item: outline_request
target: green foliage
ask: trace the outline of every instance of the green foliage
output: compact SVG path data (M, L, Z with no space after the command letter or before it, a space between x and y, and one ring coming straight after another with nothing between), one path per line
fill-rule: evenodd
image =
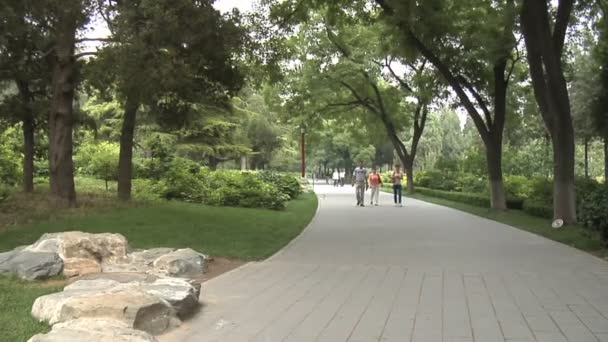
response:
M8 198L12 192L13 191L12 188L4 184L1 184L0 182L0 202L2 202Z
M552 206L539 202L531 200L524 201L523 211L530 215L547 219L551 220L553 217L553 210Z
M581 203L579 207L579 218L581 223L593 230L599 231L602 239L607 246L608 244L608 187L604 186L601 186L581 195L582 197Z
M504 178L504 182L505 190L507 197L524 198L529 198L531 191L531 186L530 182L527 177L522 176L510 175L506 175Z
M162 196L167 199L176 199L187 202L204 203L206 191L205 185L200 176L201 172L200 165L185 158L174 158L163 175L162 178L165 185L165 192Z
M300 195L303 190L301 185L297 178L293 176L281 173L269 171L262 171L257 173L258 177L265 182L275 185L281 193L288 195L290 199L294 199Z
M458 182L459 190L463 192L476 193L488 193L488 184L487 177L474 174L470 173L463 172L458 174Z
M459 185L458 184L455 173L450 173L437 170L418 171L414 176L414 181L416 186L423 187L440 190L449 191L453 191L457 189Z
M0 184L4 183L5 184L14 185L20 182L22 172L21 161L23 158L19 152L17 152L15 136L16 128L10 128L1 134L0 135Z
M84 175L89 175L107 181L118 179L118 167L120 146L116 143L108 142L95 142L91 141L84 144L80 147L76 155L75 162L78 171Z
M466 203L472 205L483 207L490 207L490 199L487 195L472 193L457 192L437 190L433 189L429 189L421 187L417 187L416 191L424 195L445 199L457 202Z
M156 190L151 190L149 194L144 194L145 197L154 197L154 191L160 191L163 198L195 203L199 203L216 206L231 206L255 208L284 209L286 202L297 197L301 192L300 184L296 178L288 175L266 172L247 172L226 170L210 171L206 169L201 169L200 165L187 159L176 157L170 164L168 170L163 174L162 181L151 183Z
M274 185L263 181L254 173L250 172L230 171L216 171L208 174L205 178L206 187L208 192L206 200L206 204L223 206L258 207L273 209L285 209L285 203L289 200L289 195L280 192L278 188Z

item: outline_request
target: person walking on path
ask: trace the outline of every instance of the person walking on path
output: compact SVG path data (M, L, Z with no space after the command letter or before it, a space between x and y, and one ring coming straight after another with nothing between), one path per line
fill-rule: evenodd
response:
M339 186L338 185L339 179L340 179L339 174L339 170L335 170L332 175L333 185L335 187Z
M400 170L400 166L396 165L391 177L391 179L393 186L394 202L396 206L402 206L402 180L404 176L402 171Z
M374 167L372 169L372 173L370 174L368 179L368 183L371 189L371 201L370 205L374 205L374 198L375 200L375 206L379 206L379 194L382 183L381 175L377 173L377 169L378 168Z
M353 178L354 182L353 185L356 186L356 192L357 206L364 207L364 196L368 186L367 181L367 170L363 167L363 163L360 162L358 167L353 171Z

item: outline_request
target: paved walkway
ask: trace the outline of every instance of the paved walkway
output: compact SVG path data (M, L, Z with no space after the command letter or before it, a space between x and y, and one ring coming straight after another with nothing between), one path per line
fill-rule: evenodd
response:
M200 314L174 332L163 337L160 341L269 341L345 341L484 342L507 341L571 342L608 341L608 263L574 249L505 225L432 204L406 199L404 208L392 207L390 195L381 195L381 207L354 208L354 190L349 187L336 189L328 186L316 186L321 207L312 224L293 243L267 261L249 264L204 284L202 298L204 305Z

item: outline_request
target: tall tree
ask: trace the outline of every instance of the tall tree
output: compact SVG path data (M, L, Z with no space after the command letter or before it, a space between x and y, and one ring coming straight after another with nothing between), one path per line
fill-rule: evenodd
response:
M78 0L67 2L58 0L26 1L27 6L32 10L32 19L48 29L51 46L47 53L51 71L51 99L49 115L49 161L51 193L64 204L70 206L76 206L76 195L74 183L73 140L74 111L73 106L75 90L79 80L78 75L79 64L77 60L84 54L76 54L77 32L88 22L92 7L91 0Z
M135 132L137 112L142 105L152 106L160 116L161 121L171 122L171 126L181 123L186 123L193 104L204 102L227 106L228 96L240 88L243 79L237 69L235 59L242 42L242 31L235 23L236 18L223 17L213 8L211 0L197 1L182 0L170 2L161 2L149 0L127 1L112 1L108 11L109 25L113 32L110 45L97 57L97 75L112 70L106 77L101 77L96 86L100 89L111 89L118 95L124 107L119 166L118 197L127 201L131 194L133 142Z
M513 0L508 0L497 3L484 2L468 3L411 2L403 3L387 0L376 0L391 26L395 28L404 46L411 46L435 66L456 94L461 104L473 120L486 149L486 158L491 195L491 207L497 209L506 209L506 199L502 171L502 145L504 124L507 111L506 104L507 89L512 75L512 71L519 58L514 52L516 45L514 37L515 21L515 4ZM482 16L486 19L482 21L473 18Z
M574 166L575 162L574 131L571 113L569 96L562 63L562 56L566 34L574 4L574 0L559 0L555 15L551 14L548 1L542 0L524 0L521 11L521 24L527 52L527 57L535 95L543 120L551 137L553 148L554 172L554 197L553 201L554 217L562 219L567 223L576 223L575 180Z
M19 121L22 127L23 139L23 188L25 192L32 192L34 187L33 181L34 175L35 133L37 125L43 122L40 116L42 107L46 105L47 91L50 77L44 56L44 48L47 43L44 29L37 23L30 20L32 9L27 7L27 3L16 0L8 0L0 5L0 11L3 15L0 21L0 30L5 38L0 40L0 80L7 81L16 86L17 94L3 99L8 108L6 112L12 115L11 121Z

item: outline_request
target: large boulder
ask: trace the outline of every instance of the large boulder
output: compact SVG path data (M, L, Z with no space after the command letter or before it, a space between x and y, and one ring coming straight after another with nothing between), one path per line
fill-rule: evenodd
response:
M28 342L109 342L157 342L156 338L148 333L130 328L126 323L120 321L108 319L88 319L84 318L65 322L54 325L52 329L49 333L36 335L29 339Z
M116 292L107 292L96 295L75 297L66 301L60 311L59 318L61 322L79 318L106 318L115 319L124 322L131 328L145 331L152 334L160 334L172 327L180 325L180 321L176 316L175 310L165 301L160 298L139 290L133 289Z
M156 273L164 274L175 277L185 277L194 276L202 274L206 271L206 257L202 254L195 251L189 248L179 249L161 256L156 259L153 264Z
M103 273L95 279L85 279L77 281L65 287L63 292L73 292L77 294L82 291L99 292L104 292L141 291L162 299L171 305L176 311L180 318L187 316L193 312L199 306L200 284L181 278L171 278L167 277L153 279L149 278L142 281L124 282L116 281L116 277L112 277L113 273ZM104 278L101 275L107 275L110 277Z
M147 293L161 298L167 301L176 311L178 316L183 319L193 313L199 305L200 287L200 283L196 286L189 281L177 278L161 278L151 283L143 283L137 286Z
M24 251L35 252L49 252L56 253L60 256L64 263L63 274L68 277L78 276L84 274L101 272L103 262L118 259L125 258L129 249L126 238L120 234L112 234L108 233L98 234L87 233L76 231L71 232L53 233L44 234L37 242L32 245L25 248Z
M103 274L84 276L91 279L83 279L76 281L65 287L63 292L56 293L40 297L35 302L31 314L38 319L53 324L84 317L93 318L109 318L125 322L130 327L146 331L153 334L161 333L170 327L179 324L179 318L183 318L191 314L198 306L198 300L200 293L200 286L195 286L191 281L179 278L163 278L142 274L101 273ZM131 279L135 281L126 282Z
M111 280L115 281L119 283L130 283L132 282L149 283L156 281L160 276L142 272L110 272L108 273L102 273L88 274L73 278L69 281L72 283L82 280L93 280L102 279Z
M63 262L57 253L49 252L28 252L18 249L4 253L0 253L0 274L16 274L19 278L27 280L33 280L46 279L61 274L63 267Z
M102 272L154 272L154 262L160 257L175 251L175 248L154 248L149 250L135 251L122 258L106 261L102 263Z

